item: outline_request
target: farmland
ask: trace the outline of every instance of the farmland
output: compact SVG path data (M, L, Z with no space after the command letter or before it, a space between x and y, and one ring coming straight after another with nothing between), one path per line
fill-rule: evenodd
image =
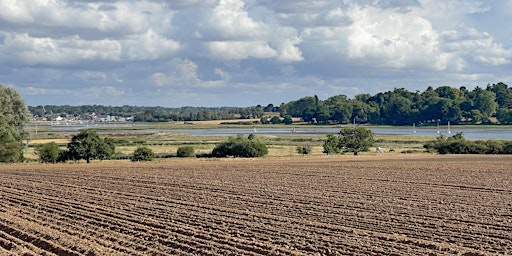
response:
M0 165L0 255L468 255L512 255L512 156L383 155L378 156L327 156L302 157L296 156L253 159L177 159L146 163L136 163L121 161L47 165L31 164Z

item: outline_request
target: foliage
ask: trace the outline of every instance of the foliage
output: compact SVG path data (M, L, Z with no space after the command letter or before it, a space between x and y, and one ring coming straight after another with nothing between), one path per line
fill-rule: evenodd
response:
M115 148L114 141L108 138L102 139L99 136L96 131L90 130L83 130L78 134L73 136L70 143L68 143L67 150L67 160L72 160L77 161L83 159L88 163L93 159L99 159L101 160L108 159L115 153Z
M339 138L334 135L335 134L330 133L326 135L328 136L327 137L323 144L323 153L325 153L329 155L333 154L337 154L341 152L341 148L339 145Z
M35 116L42 118L43 117L49 118L50 120L60 115L85 116L92 115L93 112L96 115L113 115L125 117L132 117L135 122L156 122L179 121L201 121L214 120L259 118L263 116L263 108L260 106L255 106L242 108L238 107L194 107L188 106L176 108L158 107L128 106L129 105L119 106L85 105L77 106L61 105L63 106L51 105L29 107L30 112ZM279 112L279 107L275 108Z
M341 130L339 134L339 143L338 147L344 152L353 152L356 156L359 152L368 151L371 146L373 145L374 141L373 134L370 130L363 127L358 127L354 128L350 127L346 127Z
M428 142L424 146L425 149L430 152L436 152L440 154L512 154L512 142L505 142L494 140L478 140L472 141L464 139L462 132L460 132L451 137L440 136L436 138L436 140Z
M367 94L356 95L353 100L344 95L337 95L330 97L323 101L316 96L308 96L281 105L281 116L289 115L295 117L299 117L306 122L320 124L330 123L339 124L347 124L352 122L391 125L435 125L439 122L444 123L458 124L471 123L476 124L489 122L494 115L500 123L512 123L510 111L512 107L512 89L503 83L498 83L483 88L477 87L471 92L464 87L454 88L443 86L436 88L429 87L423 92L411 92L401 88L396 88L392 91L382 92L372 96Z
M292 117L289 115L285 115L282 122L283 122L283 123L288 125L293 123Z
M144 146L142 147L138 147L133 153L132 158L131 156L131 161L135 162L138 161L151 161L156 157L155 153L149 148Z
M103 142L100 146L98 150L98 159L102 160L111 159L111 158L115 153L115 140L111 138L106 137L103 140Z
M0 162L18 162L23 160L23 140L28 139L28 133L26 130L26 126L30 118L30 114L25 103L17 92L10 88L7 88L0 85Z
M280 124L282 122L279 116L274 116L270 119L270 123L275 124Z
M308 145L303 145L301 146L297 146L296 149L297 153L304 155L307 155L311 153L311 147Z
M61 151L58 145L54 142L48 142L50 143L40 144L35 146L35 154L39 156L39 161L43 163L54 163L58 162Z
M257 140L253 139L251 140L242 136L243 135L239 135L235 137L230 137L228 141L220 144L215 147L212 152L212 156L217 157L225 157L229 156L238 157L261 157L269 153L266 145Z
M0 118L0 162L20 162L23 158L23 145L21 141L20 136L15 130L13 126L9 125L1 115Z
M438 123L465 124L489 123L495 116L500 124L512 124L512 88L501 82L483 88L478 86L471 91L464 87L454 88L445 85L437 88L428 87L424 92L417 91L412 92L402 88L396 88L391 91L381 92L374 95L360 94L351 99L344 95L336 95L329 97L325 100L320 100L316 95L308 96L282 104L278 107L268 104L265 108L260 105L243 108L235 107L183 107L177 108L122 106L118 107L95 105L73 106L60 106L48 105L29 108L33 115L52 119L59 115L87 116L93 113L97 115L118 115L127 117L131 116L136 121L154 122L171 121L191 121L259 118L261 123L277 123L292 124L292 117L300 117L303 121L316 124L330 124L367 123L387 125L434 125ZM273 117L271 121L264 117L265 112L278 112L282 120ZM28 119L29 113L21 115Z
M193 147L191 146L182 146L177 149L177 156L180 157L194 157L195 155L195 151Z

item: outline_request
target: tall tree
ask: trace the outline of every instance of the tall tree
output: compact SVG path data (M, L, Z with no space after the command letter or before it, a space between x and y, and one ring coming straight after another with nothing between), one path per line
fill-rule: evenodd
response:
M374 142L373 133L369 130L363 127L357 127L355 128L347 127L342 129L339 133L339 147L345 152L353 152L356 156L359 152L368 151L371 146L372 146Z
M25 103L17 92L11 88L7 88L1 85L0 86L0 162L15 162L23 160L23 140L28 139L28 132L26 128L31 115Z
M475 92L474 97L474 105L475 109L480 111L484 116L484 121L487 121L489 117L493 116L496 112L497 110L498 104L496 101L496 94L492 91L484 90L478 87L473 91Z
M99 136L96 131L90 130L81 130L80 133L72 137L71 141L68 145L68 155L71 159L76 161L81 159L85 159L88 164L93 159L105 159L114 151L113 144L108 141L107 140L108 144L102 139Z

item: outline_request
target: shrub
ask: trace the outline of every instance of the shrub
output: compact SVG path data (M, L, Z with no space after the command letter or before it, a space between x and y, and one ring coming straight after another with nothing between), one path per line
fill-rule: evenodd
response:
M134 152L131 158L131 161L151 161L155 158L155 154L154 153L150 148L146 147L138 147Z
M508 154L512 153L512 144L507 142L504 143L500 141L490 140L482 141L484 140L469 141L463 138L462 133L458 133L451 137L447 138L443 136L438 137L435 141L432 141L425 144L424 147L428 151L436 151L440 154Z
M334 135L335 134L330 133L326 135L328 136L327 137L323 144L323 153L325 153L329 155L333 154L337 154L341 152L341 148L339 145L339 138Z
M296 150L297 152L298 153L303 155L307 155L311 153L311 147L308 145L305 145L301 146L297 146Z
M512 154L512 141L507 141L505 142L504 142L502 150L503 155L504 154Z
M180 157L194 157L195 155L195 151L193 147L191 146L182 146L184 147L179 147L177 150L177 156Z
M59 159L59 155L61 154L61 150L60 150L58 145L54 142L49 142L51 143L40 144L35 146L35 154L39 156L39 161L43 163L56 163Z
M215 147L212 152L212 156L217 157L225 157L229 156L238 157L261 157L268 154L268 150L266 146L262 143L257 140L250 140L240 135L236 137L231 137L228 141L220 144Z

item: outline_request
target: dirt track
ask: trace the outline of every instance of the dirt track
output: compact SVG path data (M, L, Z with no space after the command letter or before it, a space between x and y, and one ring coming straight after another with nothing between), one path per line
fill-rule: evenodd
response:
M0 165L0 255L137 255L430 255L512 255L512 156L395 156L391 158L377 157L326 157L255 160L195 160L155 163L112 162L108 163L48 165Z

